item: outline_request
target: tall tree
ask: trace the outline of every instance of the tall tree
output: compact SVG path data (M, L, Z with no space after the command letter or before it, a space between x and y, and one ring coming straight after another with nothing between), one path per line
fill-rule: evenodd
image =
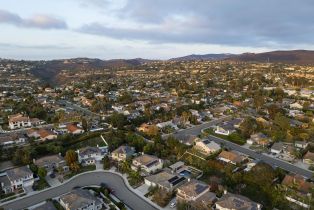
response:
M44 179L45 178L47 174L47 170L43 167L39 167L41 168L38 168L38 172L37 173L40 178Z
M67 161L68 166L70 166L75 163L77 162L77 153L73 150L68 150L66 153L65 157L66 163Z
M89 131L88 130L88 124L86 119L84 118L82 118L82 126L85 132Z

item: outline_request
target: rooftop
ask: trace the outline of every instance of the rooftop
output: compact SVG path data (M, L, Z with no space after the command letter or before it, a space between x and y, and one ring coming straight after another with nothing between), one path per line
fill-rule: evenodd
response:
M28 176L33 174L33 173L29 168L28 166L23 166L21 167L10 169L6 171L8 178L12 181L16 180L21 179Z

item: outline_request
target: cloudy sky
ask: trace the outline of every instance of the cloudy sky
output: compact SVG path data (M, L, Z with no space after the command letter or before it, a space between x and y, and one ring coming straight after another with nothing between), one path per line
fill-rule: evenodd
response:
M314 49L314 0L308 0L170 0L16 0L0 0L0 57L5 58L30 59L48 59L78 57L93 57L105 59L118 58L133 58L138 57L163 59L190 54L259 52L281 49Z

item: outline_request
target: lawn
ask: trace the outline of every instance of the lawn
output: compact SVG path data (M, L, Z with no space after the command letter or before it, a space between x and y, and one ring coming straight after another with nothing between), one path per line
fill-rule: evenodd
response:
M227 136L226 135L216 134L213 129L209 128L210 129L205 129L204 132L205 133L209 135L212 135L222 139L224 139L228 141L230 141L239 145L243 145L247 142L246 141L238 132L235 132Z
M46 180L41 178L40 180L36 181L33 185L33 190L38 191L45 189L50 187L50 185L48 184Z
M94 165L89 165L87 166L81 166L78 172L74 172L72 171L63 178L68 179L76 175L84 172L96 170L96 166Z
M96 147L97 145L101 147L106 145L103 140L102 140L100 136L96 136L98 137L93 137L79 142L74 144L69 147L70 149L74 149L74 150L84 147L86 147L86 145L93 147Z

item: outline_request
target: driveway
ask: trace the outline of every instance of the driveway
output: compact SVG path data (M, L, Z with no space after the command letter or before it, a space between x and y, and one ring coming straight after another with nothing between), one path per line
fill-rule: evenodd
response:
M23 209L39 203L45 201L46 199L53 198L57 197L72 190L75 187L80 186L99 185L102 183L104 183L115 191L115 195L122 201L131 208L135 210L143 210L141 209L150 210L156 210L157 208L153 206L145 200L130 190L125 183L123 178L119 175L114 173L102 171L94 171L81 174L60 185L37 193L32 195L23 197L19 199L11 201L1 205L4 209L9 210L14 210Z

